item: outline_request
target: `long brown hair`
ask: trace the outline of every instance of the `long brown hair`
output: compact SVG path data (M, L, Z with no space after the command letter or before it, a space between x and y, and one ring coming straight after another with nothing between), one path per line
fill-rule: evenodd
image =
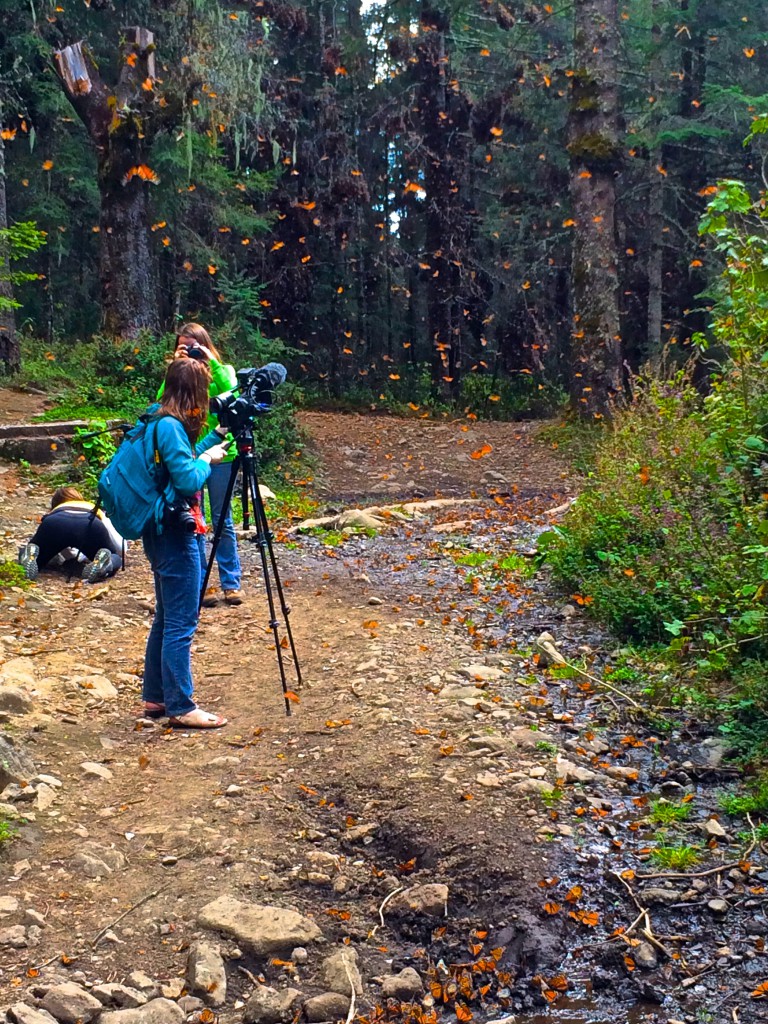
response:
M209 388L211 381L210 372L206 363L192 359L177 359L170 364L166 373L163 394L157 416L172 416L182 422L192 444L196 441L208 419Z
M71 486L64 486L58 488L53 494L51 499L50 506L52 510L63 503L71 501L81 501L85 500L79 490Z
M177 332L176 348L177 348L182 337L191 339L199 345L205 346L212 354L218 362L223 362L222 357L213 343L207 330L201 325L197 323L191 322L183 325Z

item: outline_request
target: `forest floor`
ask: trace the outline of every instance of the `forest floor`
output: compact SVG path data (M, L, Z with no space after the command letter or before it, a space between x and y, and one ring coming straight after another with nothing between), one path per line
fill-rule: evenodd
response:
M719 787L730 778L721 744L693 722L667 729L597 682L619 645L597 629L577 601L558 594L530 558L537 534L557 520L579 483L537 424L466 424L305 412L317 462L313 493L333 509L441 496L469 499L369 534L300 534L280 526L275 547L304 680L286 718L257 547L243 540L246 604L204 610L192 654L201 706L227 714L231 724L220 732L175 732L141 717L139 676L153 600L151 575L139 548L129 551L127 572L94 587L47 573L27 592L6 589L0 608L0 708L5 730L49 777L15 792L18 836L4 843L4 875L0 897L0 991L3 1005L44 993L51 980L119 982L137 968L160 982L169 998L180 997L189 944L203 933L199 910L221 896L300 911L323 930L307 960L258 956L236 937L223 943L229 989L225 1004L188 1018L239 1024L256 978L312 996L330 987L320 965L335 950L355 950L365 985L355 1008L367 1018L423 1022L434 1006L442 1020L506 1019L512 1024L765 1020L764 1003L750 995L768 976L761 878L768 879L760 845L747 856L731 822L714 828ZM692 804L686 840L704 842L702 863L676 876L654 869L646 859L660 832L649 820L649 803L660 796ZM0 555L13 558L48 500L40 475L0 469ZM382 999L381 981L405 967L416 968L426 995L408 1008ZM535 642L544 630L578 671L549 669Z

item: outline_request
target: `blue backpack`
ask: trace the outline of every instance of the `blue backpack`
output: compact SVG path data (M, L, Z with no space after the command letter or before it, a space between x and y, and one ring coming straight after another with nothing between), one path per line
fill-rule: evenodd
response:
M99 504L123 538L130 540L139 539L148 523L153 520L161 530L165 502L164 493L169 481L168 470L163 466L156 442L158 421L147 422L148 417L141 417L135 427L128 432L113 458L101 474L98 483Z

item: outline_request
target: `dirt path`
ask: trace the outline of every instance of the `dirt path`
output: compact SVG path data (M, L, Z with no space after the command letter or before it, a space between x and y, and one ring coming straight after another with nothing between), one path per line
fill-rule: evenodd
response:
M279 987L289 983L309 996L323 991L319 962L336 946L357 951L366 984L360 1007L368 1018L426 1022L435 1005L449 1021L455 1012L485 1020L515 1012L514 1022L658 1020L654 986L623 962L610 932L637 915L620 887L606 900L608 869L623 868L619 830L637 831L643 804L634 800L653 785L658 739L623 744L620 732L595 738L605 704L582 678L552 678L532 650L537 634L549 628L571 660L604 642L578 611L528 579L525 557L508 555L528 549L570 487L550 448L537 443L531 427L441 425L304 414L317 450L324 494L380 495L374 481L395 463L394 443L419 461L422 493L477 493L477 502L331 547L316 535L278 543L278 557L305 681L291 719L285 717L256 546L243 543L247 605L204 612L194 651L198 698L231 718L224 731L189 736L137 718L140 666L150 618L151 579L140 551L129 555L129 571L95 588L49 576L26 594L6 590L0 609L0 678L32 697L24 715L0 687L7 734L26 745L41 773L51 776L35 802L12 805L27 821L6 851L7 877L0 897L0 977L7 1004L54 972L82 981L119 980L138 967L179 995L189 944L200 932L199 909L223 894L258 903L296 908L319 923L326 943L311 952L306 968L257 957L227 941L229 998L213 1019L239 1024L254 974ZM0 474L0 523L7 558L28 534L45 492L10 471ZM429 988L419 1011L385 1009L378 980L406 966L415 967ZM448 915L380 910L394 890L428 884L448 886ZM587 952L598 937L606 958L608 1002L632 1006L621 1019L586 996L596 963ZM497 472L521 483L526 498L487 473L487 458L498 452ZM464 438L472 450L493 445L482 459L464 458ZM43 928L30 927L25 909L44 915ZM6 930L25 923L15 949Z

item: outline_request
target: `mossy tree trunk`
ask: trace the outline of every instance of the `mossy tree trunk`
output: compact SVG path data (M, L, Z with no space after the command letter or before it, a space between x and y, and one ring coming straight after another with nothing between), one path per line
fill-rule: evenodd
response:
M618 295L617 252L615 233L616 176L622 163L618 134L618 0L576 0L574 10L574 57L569 128L570 188L575 232L572 265L572 291L573 317L571 375L571 399L575 410L584 418L607 418L622 393L622 365Z
M20 351L16 332L13 302L13 289L11 281L9 254L5 243L0 242L0 350L0 375L14 373L20 368ZM7 209L4 142L0 138L0 231L4 231L8 228Z
M155 94L155 73L154 42L152 33L142 28L125 28L121 46L120 71L116 87L112 89L103 80L85 44L77 43L55 52L56 69L67 97L88 131L96 149L100 200L101 277L103 327L108 334L131 338L142 330L158 331L160 327L154 262L150 240L150 215L148 189L157 180L145 157L156 122L162 115L163 106Z

